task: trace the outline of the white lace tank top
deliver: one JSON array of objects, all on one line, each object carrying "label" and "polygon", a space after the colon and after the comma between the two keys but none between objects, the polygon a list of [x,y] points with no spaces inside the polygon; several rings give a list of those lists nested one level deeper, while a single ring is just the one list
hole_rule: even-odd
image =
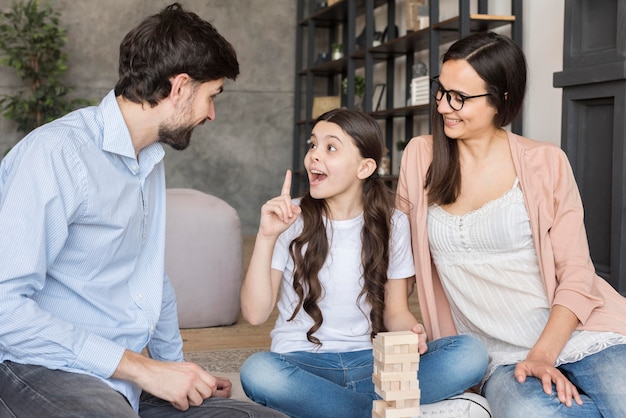
[{"label": "white lace tank top", "polygon": [[[550,308],[541,277],[523,194],[516,179],[513,187],[499,198],[489,202],[480,208],[462,215],[453,215],[436,205],[430,206],[428,214],[428,234],[431,253],[443,286],[450,303],[455,324],[459,333],[473,335],[485,344],[490,354],[490,366],[486,378],[499,365],[514,364],[524,359],[544,329],[550,313]],[[626,337],[616,333],[583,331],[574,333],[557,360],[557,365],[576,361],[612,345],[626,343]]]}]

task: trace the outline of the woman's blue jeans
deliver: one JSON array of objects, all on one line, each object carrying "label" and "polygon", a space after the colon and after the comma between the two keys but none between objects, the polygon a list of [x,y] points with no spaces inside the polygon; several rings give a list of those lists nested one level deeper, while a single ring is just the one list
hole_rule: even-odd
[{"label": "woman's blue jeans", "polygon": [[[280,411],[292,417],[371,417],[373,400],[378,399],[372,380],[373,366],[372,349],[353,352],[339,353],[321,353],[297,352],[282,354],[267,352],[256,353],[247,359],[241,369],[241,380],[245,393],[254,401]],[[470,336],[454,336],[428,342],[428,350],[420,359],[418,375],[421,393],[421,403],[431,403],[456,395],[479,383],[487,369],[488,355],[482,344]]]},{"label": "woman's blue jeans", "polygon": [[558,368],[578,389],[584,404],[580,406],[572,400],[572,406],[568,407],[559,402],[554,384],[552,388],[552,396],[544,393],[540,379],[529,377],[521,385],[514,377],[515,365],[499,366],[485,384],[483,391],[490,405],[494,417],[503,418],[532,417],[621,418],[626,417],[626,345],[616,345],[574,363],[563,364]]}]

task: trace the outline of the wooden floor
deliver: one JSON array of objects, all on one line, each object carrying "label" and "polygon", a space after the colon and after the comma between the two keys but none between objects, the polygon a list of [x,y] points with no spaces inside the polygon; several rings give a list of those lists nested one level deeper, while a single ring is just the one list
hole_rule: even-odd
[{"label": "wooden floor", "polygon": [[[233,325],[231,326],[181,330],[183,341],[183,349],[185,352],[223,349],[244,348],[269,348],[270,344],[270,340],[269,333],[273,327],[277,316],[276,308],[269,319],[263,324],[259,326],[251,326],[241,318]],[[244,272],[246,271],[253,247],[255,236],[244,236]],[[419,319],[419,312],[418,308],[417,297],[414,293],[410,298],[410,309]]]}]

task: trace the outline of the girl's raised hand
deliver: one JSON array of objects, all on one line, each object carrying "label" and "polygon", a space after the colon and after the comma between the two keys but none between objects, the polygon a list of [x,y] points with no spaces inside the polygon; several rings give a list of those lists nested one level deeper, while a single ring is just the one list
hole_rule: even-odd
[{"label": "girl's raised hand", "polygon": [[271,237],[277,236],[288,228],[292,224],[293,224],[301,212],[300,207],[292,202],[290,193],[292,178],[291,170],[287,170],[286,173],[280,196],[271,199],[264,204],[261,209],[261,216],[259,230],[259,234],[264,236]]}]

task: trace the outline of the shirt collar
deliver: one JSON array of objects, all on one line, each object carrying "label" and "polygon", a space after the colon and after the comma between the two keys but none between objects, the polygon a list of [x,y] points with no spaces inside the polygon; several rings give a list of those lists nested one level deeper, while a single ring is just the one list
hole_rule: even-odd
[{"label": "shirt collar", "polygon": [[[125,122],[115,95],[114,90],[111,90],[104,98],[100,104],[99,108],[103,116],[103,120],[107,121],[103,127],[103,140],[102,149],[107,152],[120,155],[133,172],[137,167],[137,159],[135,155],[135,151],[129,131]],[[164,158],[165,152],[161,143],[155,142],[142,149],[139,154],[142,168],[150,168],[159,162]]]}]

